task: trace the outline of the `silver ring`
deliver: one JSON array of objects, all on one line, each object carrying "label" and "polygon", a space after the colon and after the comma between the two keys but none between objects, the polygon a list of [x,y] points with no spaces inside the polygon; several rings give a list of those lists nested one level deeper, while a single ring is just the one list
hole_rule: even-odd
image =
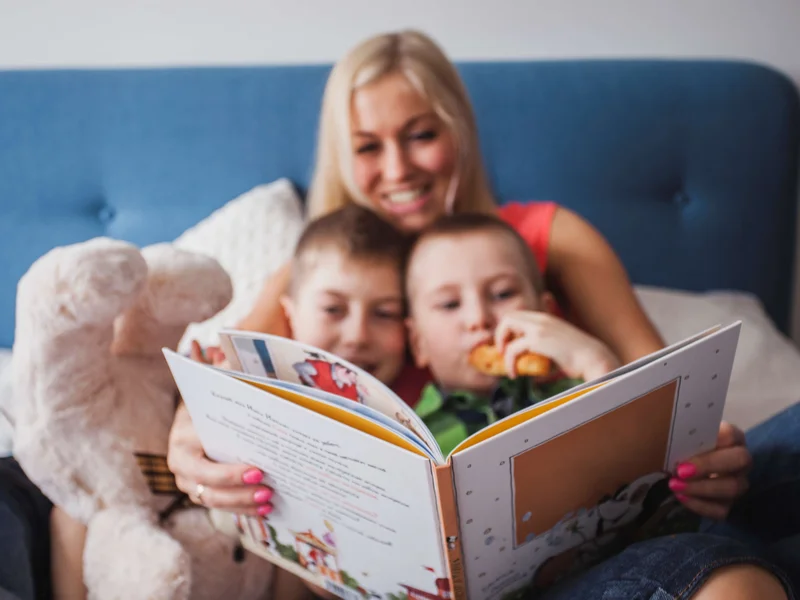
[{"label": "silver ring", "polygon": [[195,491],[196,503],[202,505],[203,503],[202,496],[205,490],[205,486],[203,484],[197,483]]}]

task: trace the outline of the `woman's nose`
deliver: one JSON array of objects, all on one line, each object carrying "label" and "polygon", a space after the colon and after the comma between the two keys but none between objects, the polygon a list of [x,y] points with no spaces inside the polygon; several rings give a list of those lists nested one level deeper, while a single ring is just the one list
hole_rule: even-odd
[{"label": "woman's nose", "polygon": [[386,147],[384,154],[383,167],[383,176],[385,180],[397,182],[405,180],[411,171],[410,164],[405,148],[400,144],[391,144]]}]

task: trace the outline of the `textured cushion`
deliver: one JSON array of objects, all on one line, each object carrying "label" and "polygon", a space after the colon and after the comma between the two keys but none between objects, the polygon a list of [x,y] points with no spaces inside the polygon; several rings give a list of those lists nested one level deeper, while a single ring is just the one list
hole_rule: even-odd
[{"label": "textured cushion", "polygon": [[797,402],[800,397],[800,350],[779,332],[756,297],[746,293],[719,291],[704,293],[694,293],[640,286],[636,290],[645,310],[667,343],[674,343],[714,325],[724,325],[742,319],[742,326],[724,414],[724,418],[745,429],[749,428]]},{"label": "textured cushion", "polygon": [[180,351],[187,351],[192,338],[205,345],[218,343],[217,333],[220,328],[234,325],[251,310],[266,278],[290,258],[304,223],[301,202],[289,179],[280,179],[270,184],[258,186],[232,200],[178,237],[174,243],[179,247],[209,255],[217,259],[233,280],[234,298],[224,310],[205,322],[191,325],[181,342]]}]

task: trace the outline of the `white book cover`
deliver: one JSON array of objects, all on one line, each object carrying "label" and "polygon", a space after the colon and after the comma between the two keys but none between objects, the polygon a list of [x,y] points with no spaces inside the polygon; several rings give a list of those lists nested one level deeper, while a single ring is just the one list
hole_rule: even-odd
[{"label": "white book cover", "polygon": [[363,592],[385,598],[406,593],[411,589],[435,594],[446,574],[431,463],[422,451],[412,452],[269,393],[225,373],[166,350],[165,355],[208,457],[219,462],[251,464],[267,473],[264,483],[277,491],[273,499],[274,511],[264,519],[239,519],[239,526],[252,543],[248,546],[321,587],[347,598],[364,598]]}]

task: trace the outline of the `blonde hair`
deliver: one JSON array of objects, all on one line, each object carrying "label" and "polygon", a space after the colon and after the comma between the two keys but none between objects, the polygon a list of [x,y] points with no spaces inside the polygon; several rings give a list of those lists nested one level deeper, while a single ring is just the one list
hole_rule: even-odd
[{"label": "blonde hair", "polygon": [[443,52],[429,37],[415,30],[380,35],[366,40],[354,48],[334,66],[327,81],[323,97],[318,137],[316,166],[308,194],[308,215],[312,219],[354,202],[367,206],[371,206],[354,182],[350,115],[352,95],[357,89],[393,72],[400,72],[431,104],[434,111],[451,131],[457,150],[453,212],[470,212],[493,213],[496,209],[481,159],[474,113],[465,88],[456,69]]}]

